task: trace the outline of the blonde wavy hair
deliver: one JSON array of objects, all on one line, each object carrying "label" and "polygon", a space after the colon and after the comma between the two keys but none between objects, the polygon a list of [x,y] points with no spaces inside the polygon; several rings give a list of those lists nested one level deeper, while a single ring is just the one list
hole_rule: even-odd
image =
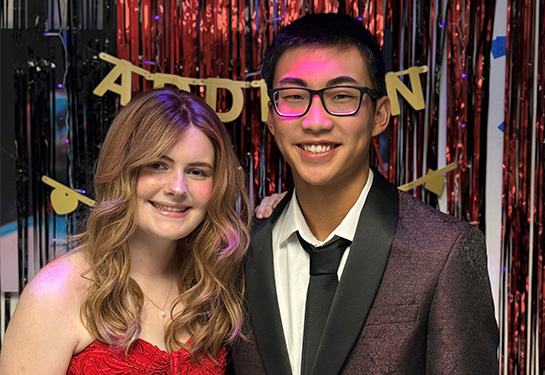
[{"label": "blonde wavy hair", "polygon": [[[128,242],[135,230],[136,196],[136,181],[141,167],[152,162],[170,149],[188,128],[194,127],[202,131],[212,142],[215,152],[212,195],[208,204],[206,217],[190,236],[191,251],[179,252],[178,286],[181,292],[172,307],[171,314],[180,303],[184,308],[166,325],[165,336],[167,348],[171,352],[182,346],[189,350],[195,360],[204,354],[215,360],[222,345],[241,336],[243,288],[242,262],[249,243],[249,206],[246,189],[246,177],[233,150],[230,138],[224,126],[213,111],[204,101],[189,93],[171,87],[144,93],[133,99],[119,114],[113,122],[101,149],[96,170],[94,189],[97,206],[91,211],[85,231],[76,238],[90,266],[83,276],[92,281],[81,305],[82,320],[91,334],[100,340],[128,351],[141,332],[141,315],[144,298],[141,288],[130,276],[130,256]],[[182,330],[188,330],[193,338],[188,349],[179,338]]]}]

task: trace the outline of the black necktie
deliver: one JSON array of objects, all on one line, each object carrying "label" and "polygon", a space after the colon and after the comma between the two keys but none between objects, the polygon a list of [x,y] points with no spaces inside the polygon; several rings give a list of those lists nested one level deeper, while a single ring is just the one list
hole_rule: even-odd
[{"label": "black necktie", "polygon": [[317,352],[335,293],[338,283],[337,271],[344,251],[351,241],[341,238],[322,247],[315,247],[303,240],[297,231],[298,238],[301,245],[310,255],[310,280],[307,295],[305,314],[305,321],[303,342],[302,363],[302,375],[307,375],[311,373]]}]

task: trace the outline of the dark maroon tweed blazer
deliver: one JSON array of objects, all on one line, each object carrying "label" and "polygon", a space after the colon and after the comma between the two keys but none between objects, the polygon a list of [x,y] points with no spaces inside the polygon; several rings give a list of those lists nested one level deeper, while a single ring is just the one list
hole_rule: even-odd
[{"label": "dark maroon tweed blazer", "polygon": [[[375,170],[373,185],[359,219],[358,227],[324,332],[323,342],[318,351],[313,375],[348,374],[450,374],[498,374],[497,348],[499,339],[487,269],[487,261],[484,238],[480,231],[466,223],[438,211],[407,194],[400,192]],[[281,203],[269,219],[257,221],[246,261],[246,293],[249,312],[245,332],[253,342],[239,340],[231,348],[232,364],[236,375],[286,375],[291,373],[277,300],[273,271],[271,226],[290,198],[290,193]]]}]

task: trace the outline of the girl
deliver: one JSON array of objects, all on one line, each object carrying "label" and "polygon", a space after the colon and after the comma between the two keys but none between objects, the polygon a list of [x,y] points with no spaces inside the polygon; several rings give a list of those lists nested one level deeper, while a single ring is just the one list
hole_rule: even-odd
[{"label": "girl", "polygon": [[188,93],[175,89],[161,89],[142,94],[121,110],[108,132],[98,159],[94,189],[97,205],[91,212],[85,232],[78,236],[79,247],[44,267],[25,288],[7,331],[0,359],[0,371],[3,375],[18,374],[223,374],[226,370],[226,345],[239,335],[243,317],[241,303],[243,296],[242,263],[249,240],[249,212],[245,176],[233,151],[229,137],[221,121],[204,101]]}]

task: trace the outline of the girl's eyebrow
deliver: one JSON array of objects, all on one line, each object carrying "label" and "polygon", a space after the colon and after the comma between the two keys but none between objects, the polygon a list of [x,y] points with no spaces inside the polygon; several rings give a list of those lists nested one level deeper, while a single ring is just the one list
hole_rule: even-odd
[{"label": "girl's eyebrow", "polygon": [[[213,169],[213,165],[210,164],[210,163],[202,161],[196,161],[188,164],[188,166],[192,167],[196,167],[207,168]],[[158,158],[162,161],[168,162],[170,163],[174,163],[174,160],[171,158],[165,155],[162,155]]]},{"label": "girl's eyebrow", "polygon": [[206,162],[191,162],[193,163],[189,163],[190,168],[191,167],[195,167],[208,168],[213,169],[213,167],[210,163]]},{"label": "girl's eyebrow", "polygon": [[158,158],[162,160],[164,161],[173,162],[174,162],[174,160],[165,155],[162,155]]}]

